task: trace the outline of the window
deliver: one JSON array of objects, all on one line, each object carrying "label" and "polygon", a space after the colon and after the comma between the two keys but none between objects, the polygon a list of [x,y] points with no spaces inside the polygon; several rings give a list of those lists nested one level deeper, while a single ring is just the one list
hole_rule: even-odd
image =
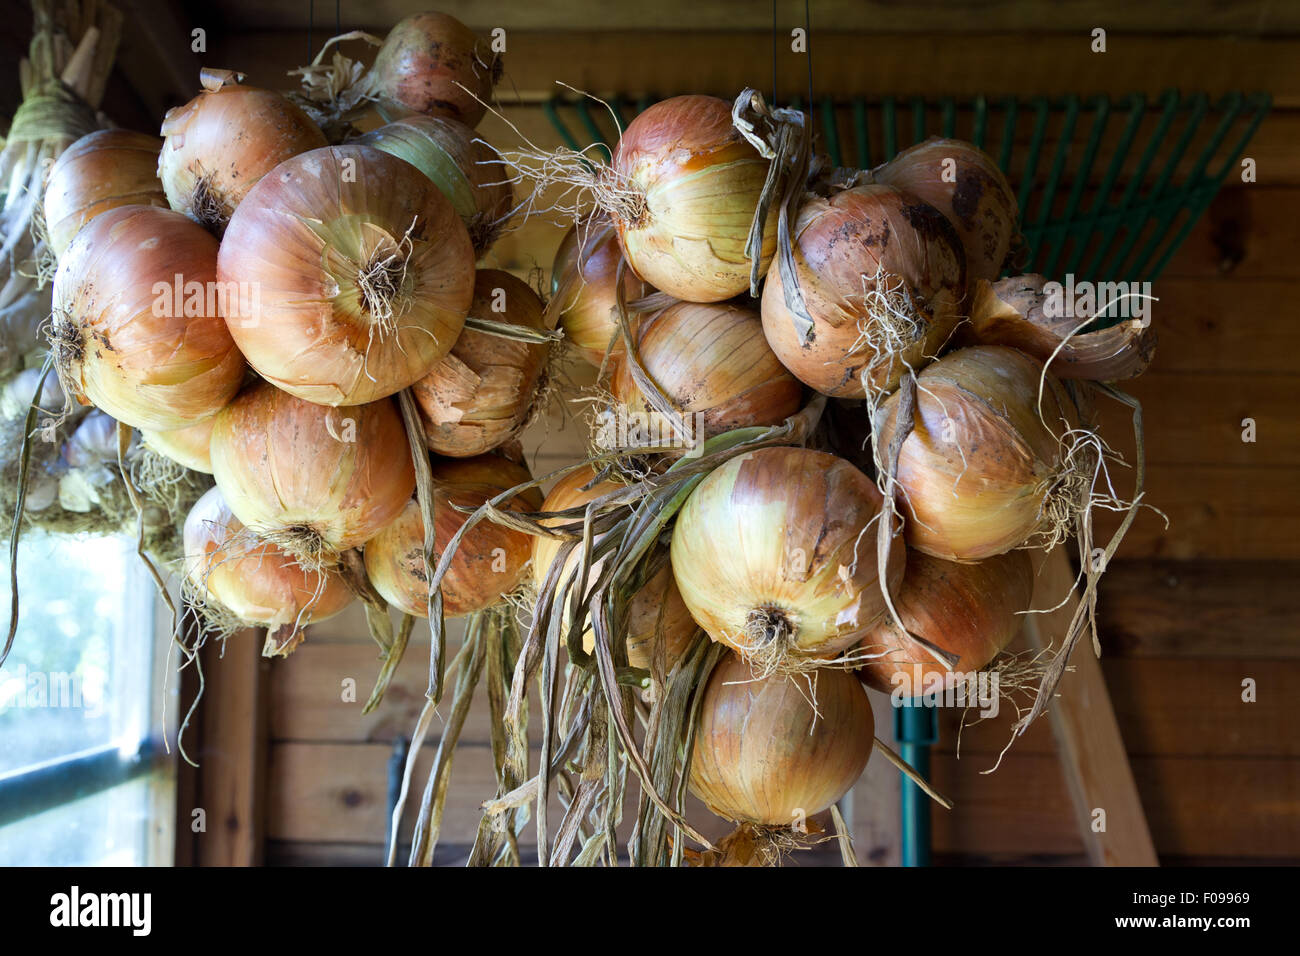
[{"label": "window", "polygon": [[150,740],[162,704],[154,674],[162,671],[156,656],[154,597],[150,580],[126,537],[66,536],[31,532],[21,541],[19,560],[20,623],[13,650],[0,673],[0,865],[137,865],[158,861],[158,822],[171,817],[158,806],[170,793],[170,781]]}]

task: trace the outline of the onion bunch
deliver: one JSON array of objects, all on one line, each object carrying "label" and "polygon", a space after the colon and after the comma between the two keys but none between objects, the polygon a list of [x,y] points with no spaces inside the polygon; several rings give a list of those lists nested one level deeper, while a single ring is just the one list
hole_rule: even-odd
[{"label": "onion bunch", "polygon": [[467,228],[476,251],[480,256],[489,248],[512,211],[514,196],[509,174],[499,154],[475,135],[473,130],[456,120],[417,115],[404,118],[357,138],[356,144],[371,146],[406,161],[424,173],[450,201]]},{"label": "onion bunch", "polygon": [[[909,549],[904,577],[893,603],[906,630],[902,632],[889,617],[863,639],[862,649],[876,656],[864,662],[858,673],[870,686],[885,692],[895,691],[900,681],[912,691],[904,696],[919,696],[935,682],[941,687],[952,685],[954,671],[964,677],[987,666],[1018,634],[1024,612],[1029,609],[1033,586],[1032,562],[1028,552],[1020,549],[970,564],[946,561]],[[949,671],[919,639],[954,657]]]},{"label": "onion bunch", "polygon": [[[562,328],[566,339],[589,364],[601,368],[607,355],[612,359],[623,355],[624,347],[617,320],[617,278],[619,267],[624,261],[616,230],[609,218],[601,217],[576,223],[565,235],[557,251],[552,268],[553,290],[547,309],[548,326]],[[653,293],[654,288],[637,277],[630,268],[625,268],[623,283],[625,302],[634,302]],[[636,312],[629,312],[629,318],[635,328]]]},{"label": "onion bunch", "polygon": [[[454,457],[471,457],[492,449],[515,436],[528,419],[550,352],[549,343],[531,343],[465,328],[449,354],[411,388],[420,410],[429,448],[437,453]],[[474,296],[468,313],[479,318],[538,331],[544,330],[542,301],[526,283],[500,270],[481,270],[476,273]]]},{"label": "onion bunch", "polygon": [[380,110],[391,118],[412,112],[453,119],[473,128],[481,120],[504,67],[500,57],[459,20],[443,13],[427,12],[406,17],[389,31],[367,78],[369,90],[377,98]]},{"label": "onion bunch", "polygon": [[253,290],[239,318],[228,316],[231,333],[250,363],[265,379],[300,398],[327,405],[363,404],[394,394],[423,377],[453,348],[473,294],[475,255],[467,232],[448,199],[412,165],[371,147],[350,145],[315,150],[290,158],[257,184],[233,217],[221,246],[218,268],[220,280]]},{"label": "onion bunch", "polygon": [[[670,668],[688,648],[697,627],[680,594],[669,563],[665,562],[649,576],[628,602],[623,630],[629,665],[649,669],[656,634],[660,635],[665,652],[666,667]],[[612,480],[596,480],[596,472],[588,465],[573,471],[558,481],[541,506],[543,512],[550,514],[583,507],[594,500],[622,490],[624,486]],[[537,591],[542,590],[561,549],[561,539],[535,535],[532,541],[532,574]],[[555,595],[568,595],[574,575],[581,565],[581,543],[568,554],[562,569],[556,572]],[[588,593],[593,591],[605,562],[603,558],[593,563],[588,572]],[[542,519],[543,526],[554,527],[582,521],[579,517]],[[583,635],[583,649],[590,654],[594,648],[594,632],[588,626]]]},{"label": "onion bunch", "polygon": [[709,474],[692,493],[678,515],[671,541],[672,565],[679,589],[694,618],[715,641],[723,642],[766,672],[804,669],[829,662],[867,635],[887,612],[880,575],[892,594],[903,575],[904,548],[892,547],[884,572],[878,568],[875,525],[884,501],[872,481],[847,462],[830,454],[796,447],[772,447],[750,452],[728,460]]},{"label": "onion bunch", "polygon": [[324,620],[342,611],[355,597],[338,571],[326,568],[305,569],[289,555],[270,542],[256,538],[232,512],[216,486],[204,494],[186,516],[183,534],[186,584],[215,619],[231,615],[244,625],[268,628],[265,654],[286,655],[302,641],[302,628],[309,623]]},{"label": "onion bunch", "polygon": [[265,382],[247,388],[218,415],[209,443],[213,475],[235,517],[260,536],[272,541],[310,568],[333,562],[338,552],[363,545],[397,517],[415,489],[415,476],[401,419],[391,400],[353,407],[332,408],[304,401]]},{"label": "onion bunch", "polygon": [[141,437],[147,447],[166,458],[194,471],[211,474],[212,468],[210,449],[212,431],[215,424],[215,416],[190,426],[166,431],[142,430]]},{"label": "onion bunch", "polygon": [[[783,266],[770,270],[762,297],[763,328],[770,346],[785,366],[810,387],[831,396],[855,399],[892,390],[907,367],[915,369],[937,356],[956,326],[965,289],[965,259],[954,229],[935,209],[906,193],[888,186],[866,185],[831,192],[830,197],[810,196],[801,208],[793,228],[791,276]],[[802,295],[803,311],[791,306]]]},{"label": "onion bunch", "polygon": [[301,109],[280,93],[239,85],[236,76],[226,71],[203,71],[204,90],[189,103],[168,111],[160,130],[164,139],[157,172],[172,207],[220,236],[238,205],[262,177],[287,158],[327,145],[324,134]]},{"label": "onion bunch", "polygon": [[[647,376],[678,413],[701,416],[702,433],[689,436],[696,441],[740,427],[778,424],[799,410],[803,390],[797,379],[784,367],[762,337],[762,323],[755,310],[732,304],[702,304],[680,302],[661,310],[642,322],[636,336],[638,359]],[[633,365],[626,357],[618,362],[610,384],[614,399],[632,413],[646,414],[659,409],[639,386]]]},{"label": "onion bunch", "polygon": [[715,814],[731,820],[770,826],[796,826],[835,803],[853,786],[867,765],[873,746],[874,723],[870,701],[858,680],[847,671],[825,668],[811,677],[777,674],[756,678],[749,664],[735,654],[728,654],[717,664],[704,688],[690,769],[690,788]]},{"label": "onion bunch", "polygon": [[210,234],[177,212],[148,206],[121,206],[98,215],[80,230],[60,261],[53,288],[54,318],[50,337],[60,379],[66,390],[133,427],[157,430],[179,429],[213,416],[237,393],[246,367],[223,319],[224,301],[216,287],[218,243]]},{"label": "onion bunch", "polygon": [[[485,519],[474,525],[462,538],[441,581],[445,615],[454,617],[482,610],[497,604],[516,588],[525,575],[531,547],[528,534]],[[428,611],[428,580],[424,557],[424,525],[417,501],[407,501],[397,518],[367,543],[364,554],[367,576],[386,601],[408,614],[426,618]],[[525,467],[498,455],[484,455],[473,458],[433,462],[435,551],[441,556],[468,517],[456,508],[477,508],[492,498],[532,478]],[[541,493],[530,488],[501,506],[506,511],[536,511],[541,504]]]},{"label": "onion bunch", "polygon": [[[1052,541],[1068,528],[1088,499],[1100,460],[1096,435],[1079,428],[1078,408],[1057,379],[1026,354],[1007,347],[983,346],[954,351],[919,373],[913,429],[901,446],[897,473],[907,544],[929,555],[951,561],[978,561],[1016,548],[1041,535]],[[899,393],[894,394],[879,410],[878,435],[882,447],[889,447],[898,426]]]},{"label": "onion bunch", "polygon": [[168,201],[157,176],[158,156],[163,143],[159,138],[131,131],[114,129],[93,132],[76,141],[61,154],[50,169],[44,196],[44,215],[50,249],[58,256],[62,255],[79,229],[100,213],[125,205],[168,207]]},{"label": "onion bunch", "polygon": [[870,174],[875,182],[903,190],[937,209],[955,228],[966,255],[968,279],[995,280],[1020,251],[1023,241],[1018,230],[1019,204],[1005,176],[990,156],[970,143],[955,139],[931,138],[903,151]]}]

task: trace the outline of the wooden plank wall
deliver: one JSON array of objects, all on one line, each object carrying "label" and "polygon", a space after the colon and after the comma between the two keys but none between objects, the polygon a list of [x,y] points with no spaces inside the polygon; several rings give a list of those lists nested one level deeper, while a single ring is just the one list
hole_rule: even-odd
[{"label": "wooden plank wall", "polygon": [[[1094,5],[1059,22],[1041,11],[1018,20],[1019,4],[996,4],[975,38],[950,33],[969,27],[923,3],[920,18],[879,21],[889,35],[860,37],[815,33],[818,91],[949,93],[1158,93],[1164,88],[1271,91],[1277,106],[1247,153],[1258,161],[1258,183],[1229,185],[1156,284],[1154,317],[1161,344],[1152,370],[1131,389],[1145,405],[1149,501],[1169,519],[1146,511],[1132,530],[1102,589],[1103,669],[1161,861],[1300,863],[1300,735],[1293,703],[1300,698],[1300,484],[1300,427],[1293,412],[1300,389],[1295,363],[1300,339],[1294,282],[1300,280],[1300,165],[1293,147],[1300,129],[1300,80],[1292,67],[1300,50],[1293,23],[1265,24],[1267,6],[1241,22],[1211,3],[1189,37],[1164,36],[1161,19],[1143,20],[1145,5]],[[376,863],[386,840],[387,774],[394,738],[411,730],[422,700],[426,646],[414,645],[380,713],[367,718],[341,697],[342,680],[353,678],[362,701],[377,666],[358,613],[319,626],[298,652],[270,668],[265,834],[267,863]],[[1086,860],[1046,721],[1026,735],[990,774],[1009,728],[1006,716],[963,732],[958,756],[956,721],[946,718],[934,762],[935,783],[956,801],[956,811],[935,813],[934,850],[938,863],[1074,863]],[[537,104],[559,78],[593,91],[734,90],[749,81],[766,84],[771,54],[766,33],[621,33],[615,17],[608,32],[535,33],[543,24],[528,21],[509,40],[509,89],[519,95],[505,110],[519,132],[547,147],[558,142]],[[476,702],[456,761],[439,862],[456,863],[473,833],[476,803],[492,791],[485,704]],[[281,68],[300,59],[301,34],[267,32],[216,37],[208,64],[247,68],[255,81],[277,86]],[[548,264],[560,231],[536,219],[501,242],[488,262],[523,273]],[[528,438],[539,472],[573,459],[579,439],[574,428]],[[895,774],[874,760],[854,802],[889,799]],[[1104,59],[1087,53],[1087,24],[1115,22]],[[1118,450],[1131,446],[1124,414],[1106,409],[1102,424]],[[883,863],[896,858],[896,846],[878,832],[859,854]],[[498,145],[517,142],[517,133],[490,117],[481,132]],[[781,83],[801,85],[802,61],[781,58]],[[472,25],[489,29],[498,6],[467,7]],[[1256,441],[1241,440],[1246,418],[1256,421]],[[1255,684],[1255,701],[1243,701],[1243,681]],[[267,29],[294,27],[273,17]]]}]

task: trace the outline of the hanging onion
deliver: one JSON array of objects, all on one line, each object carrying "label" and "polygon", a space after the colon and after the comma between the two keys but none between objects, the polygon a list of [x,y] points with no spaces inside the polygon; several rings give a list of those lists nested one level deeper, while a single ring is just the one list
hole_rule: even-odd
[{"label": "hanging onion", "polygon": [[456,120],[417,115],[405,118],[360,137],[356,143],[376,148],[406,161],[424,173],[450,201],[466,226],[477,253],[481,256],[493,243],[513,208],[514,196],[509,174],[498,152],[476,136],[473,130]]},{"label": "hanging onion", "polygon": [[[778,424],[800,409],[803,389],[797,379],[784,367],[763,339],[761,320],[755,310],[732,304],[700,304],[678,302],[642,321],[637,334],[637,351],[644,370],[674,407],[688,416],[701,415],[702,433],[690,435],[696,441],[739,427]],[[629,361],[618,362],[610,386],[615,399],[631,413],[646,414],[654,408],[637,384]]]},{"label": "hanging onion", "polygon": [[212,473],[210,450],[211,435],[215,422],[215,417],[184,428],[166,431],[142,430],[141,435],[146,446],[166,458],[194,471],[208,474]]},{"label": "hanging onion", "polygon": [[224,322],[225,298],[216,281],[217,242],[211,235],[178,213],[153,207],[124,206],[101,213],[80,230],[60,261],[53,288],[54,315],[51,338],[60,378],[66,389],[133,427],[160,430],[181,428],[215,415],[234,395],[243,380],[244,362]]},{"label": "hanging onion", "polygon": [[[878,656],[865,661],[859,673],[870,686],[888,693],[902,686],[904,696],[916,697],[930,689],[932,683],[944,688],[987,666],[1016,636],[1031,600],[1033,585],[1032,563],[1028,551],[1018,550],[969,564],[946,561],[909,549],[905,574],[894,603],[907,633],[902,633],[888,616],[862,641],[863,650]],[[949,670],[915,636],[958,658]]]},{"label": "hanging onion", "polygon": [[833,192],[828,199],[810,195],[802,207],[793,228],[793,271],[812,325],[804,339],[799,329],[807,325],[787,305],[791,294],[781,267],[769,271],[762,299],[763,329],[775,354],[800,380],[823,394],[847,398],[865,397],[868,383],[875,394],[893,389],[906,367],[919,368],[939,353],[958,321],[965,284],[964,256],[952,228],[935,209],[900,191],[886,186],[868,185]]},{"label": "hanging onion", "polygon": [[[608,217],[576,223],[566,234],[556,254],[552,270],[553,293],[547,308],[548,325],[562,328],[566,339],[587,362],[598,368],[604,363],[607,349],[611,358],[621,356],[625,350],[616,319],[618,266],[624,261],[616,230]],[[639,279],[630,268],[625,268],[624,277],[625,302],[632,302],[654,293],[653,287]],[[629,313],[629,319],[635,320],[635,313]]]},{"label": "hanging onion", "polygon": [[690,788],[715,814],[734,821],[790,827],[830,807],[852,787],[866,767],[873,747],[874,723],[870,701],[858,680],[851,673],[837,669],[820,669],[814,676],[778,675],[756,678],[749,664],[735,654],[726,654],[714,669],[704,690],[690,769]]},{"label": "hanging onion", "polygon": [[220,236],[232,215],[252,187],[281,162],[303,152],[327,145],[324,135],[300,108],[279,93],[236,84],[233,74],[221,71],[204,72],[204,90],[186,105],[168,111],[161,129],[164,140],[157,173],[172,207]]},{"label": "hanging onion", "polygon": [[954,139],[932,138],[899,153],[894,159],[871,172],[876,182],[906,191],[937,209],[955,227],[966,255],[968,279],[994,280],[1011,264],[1008,260],[1019,252],[1023,240],[1018,231],[1019,210],[1016,197],[1002,171],[990,156],[970,143]]},{"label": "hanging onion", "polygon": [[383,111],[393,117],[410,112],[455,119],[473,128],[481,120],[504,67],[499,55],[460,21],[446,14],[427,12],[407,17],[391,29],[377,55],[368,79]]},{"label": "hanging onion", "polygon": [[[1089,491],[1098,460],[1084,449],[1080,454],[1066,455],[1077,440],[1089,441],[1090,433],[1076,432],[1079,414],[1062,385],[1035,360],[1011,348],[988,346],[957,350],[923,370],[919,377],[913,430],[901,446],[897,476],[908,544],[926,554],[952,561],[977,561],[1012,550],[1040,533],[1052,539],[1075,514],[1080,495]],[[880,409],[878,435],[883,448],[892,443],[900,400],[897,392]],[[1040,378],[1043,382],[1041,419],[1038,408]]]},{"label": "hanging onion", "polygon": [[[1096,302],[1080,311],[1077,303],[1065,303],[1059,284],[1055,290],[1042,275],[1026,274],[991,283],[980,281],[972,289],[969,324],[962,330],[966,342],[990,345],[1006,345],[1020,350],[1047,364],[1057,378],[1116,381],[1134,378],[1146,370],[1153,358],[1157,341],[1153,325],[1129,319],[1096,331],[1079,332],[1080,327],[1108,303]],[[1112,302],[1106,317],[1113,318],[1124,313],[1118,310],[1136,303]]]},{"label": "hanging onion", "polygon": [[[603,185],[601,205],[613,216],[627,260],[642,279],[675,298],[696,302],[719,302],[749,289],[751,266],[744,250],[769,164],[733,126],[730,104],[716,97],[686,94],[656,103],[634,119],[622,134]],[[760,257],[760,274],[765,272],[776,247],[776,216],[767,219]]]},{"label": "hanging onion", "polygon": [[231,512],[219,488],[213,487],[197,501],[185,519],[183,534],[186,583],[200,596],[202,603],[217,602],[216,617],[227,611],[245,625],[265,627],[269,630],[265,654],[287,654],[302,641],[302,627],[334,616],[352,602],[353,594],[337,571],[328,569],[305,570],[284,551],[250,533]]},{"label": "hanging onion", "polygon": [[[629,665],[649,669],[656,633],[660,634],[665,651],[665,666],[670,669],[688,647],[698,628],[683,601],[673,576],[670,563],[664,562],[629,600],[623,632]],[[599,481],[584,489],[595,480],[596,472],[589,466],[583,466],[559,480],[541,506],[542,512],[553,513],[584,506],[595,499],[621,490],[624,486],[612,480]],[[532,539],[532,572],[535,585],[540,592],[561,547],[561,539],[537,536]],[[580,545],[569,554],[554,593],[567,596],[570,580],[581,565]],[[603,558],[592,565],[588,573],[589,593],[593,591],[604,564]],[[582,518],[547,518],[542,523],[550,528],[573,524]],[[588,654],[594,651],[594,633],[589,626],[583,633],[583,647]]]},{"label": "hanging onion", "polygon": [[331,405],[361,404],[389,396],[421,379],[449,352],[461,329],[474,289],[474,253],[467,233],[448,200],[415,167],[369,146],[338,146],[316,150],[291,158],[260,182],[230,222],[217,265],[222,280],[252,290],[239,317],[228,316],[231,333],[255,370],[277,386],[309,401]]},{"label": "hanging onion", "polygon": [[[486,519],[473,526],[462,539],[441,582],[445,615],[458,616],[492,607],[513,591],[524,577],[531,547],[529,535]],[[397,518],[365,546],[365,564],[369,580],[388,602],[408,614],[427,617],[428,582],[423,554],[424,526],[417,501],[409,500]],[[469,516],[455,507],[476,508],[497,495],[532,478],[525,467],[498,455],[483,455],[475,458],[433,462],[435,549],[440,556]],[[501,510],[537,511],[541,504],[541,493],[531,488],[510,500]]]},{"label": "hanging onion", "polygon": [[211,436],[210,453],[214,477],[234,514],[250,529],[279,545],[312,568],[341,550],[361,546],[400,514],[416,484],[403,424],[392,402],[386,400],[362,406],[334,408],[309,403],[262,382],[244,390],[218,417]]},{"label": "hanging onion", "polygon": [[[875,524],[884,500],[868,477],[845,461],[827,453],[800,448],[780,447],[758,450],[733,458],[710,473],[689,497],[678,516],[670,545],[676,582],[693,617],[714,639],[731,647],[767,670],[807,668],[831,659],[870,632],[886,612],[878,573]],[[904,548],[893,547],[885,575],[891,594],[903,575]]]},{"label": "hanging onion", "polygon": [[[450,351],[430,373],[412,386],[420,410],[429,447],[435,452],[454,457],[469,457],[491,450],[516,435],[529,417],[550,350],[548,343],[530,343],[465,328]],[[526,283],[500,270],[479,270],[476,275],[474,297],[469,313],[479,318],[540,331],[544,329],[542,301]]]},{"label": "hanging onion", "polygon": [[125,205],[141,205],[167,208],[168,202],[157,176],[158,157],[162,142],[159,138],[127,130],[100,130],[82,137],[65,150],[51,167],[43,199],[49,247],[57,256],[61,256],[79,229],[100,213]]}]

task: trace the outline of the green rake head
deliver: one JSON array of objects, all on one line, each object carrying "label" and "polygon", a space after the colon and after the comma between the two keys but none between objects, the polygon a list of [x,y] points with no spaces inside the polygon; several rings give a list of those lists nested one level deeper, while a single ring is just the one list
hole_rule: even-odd
[{"label": "green rake head", "polygon": [[[816,105],[820,145],[835,165],[869,169],[930,136],[963,138],[992,154],[1017,190],[1022,227],[1030,255],[1022,271],[1094,281],[1154,281],[1227,179],[1236,170],[1248,143],[1272,105],[1268,94],[1227,93],[1213,104],[1204,93],[1183,94],[1170,90],[1151,103],[1140,93],[1113,100],[1108,96],[955,99],[877,98],[821,99]],[[590,99],[568,96],[551,99],[545,106],[548,117],[569,148],[616,141],[618,130],[658,98],[609,98],[610,112]]]}]

